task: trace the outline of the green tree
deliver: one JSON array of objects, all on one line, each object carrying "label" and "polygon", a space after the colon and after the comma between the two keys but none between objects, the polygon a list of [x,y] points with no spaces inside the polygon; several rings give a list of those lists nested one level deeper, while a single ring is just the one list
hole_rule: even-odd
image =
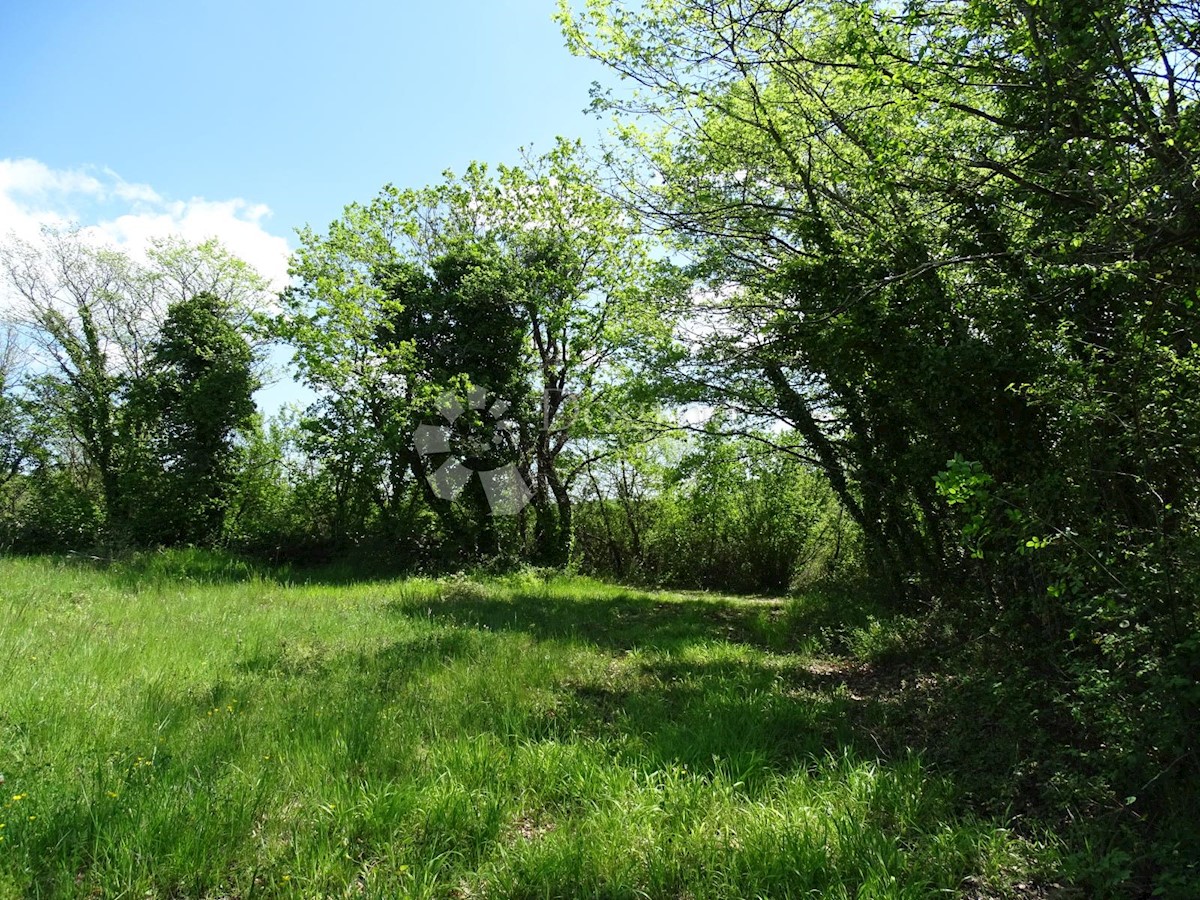
[{"label": "green tree", "polygon": [[277,333],[295,347],[299,375],[323,397],[317,404],[331,447],[375,442],[361,481],[389,485],[383,507],[404,496],[406,484],[449,517],[449,505],[430,495],[426,462],[413,446],[414,428],[437,414],[436,400],[446,391],[483,387],[510,404],[508,416],[517,425],[520,468],[532,488],[536,543],[546,558],[563,560],[570,546],[573,479],[578,477],[586,443],[614,424],[623,380],[640,345],[669,339],[661,307],[651,289],[657,270],[635,220],[600,189],[596,174],[583,162],[579,146],[563,142],[544,157],[492,172],[473,164],[464,175],[422,190],[400,190],[388,185],[370,205],[351,205],[325,236],[304,231],[292,267],[300,285],[287,296],[287,313],[277,322]]},{"label": "green tree", "polygon": [[[1134,11],[1123,4],[909,4],[895,9],[866,2],[788,3],[664,2],[635,13],[601,1],[563,18],[573,49],[605,61],[640,86],[631,97],[599,96],[598,105],[631,115],[623,134],[632,164],[660,173],[640,197],[697,257],[696,273],[712,285],[696,306],[713,324],[683,377],[721,402],[779,418],[801,432],[889,572],[893,590],[905,594],[915,573],[925,596],[944,587],[951,524],[933,489],[934,477],[955,453],[980,461],[998,482],[1039,497],[1041,528],[1073,528],[1051,508],[1050,497],[1088,522],[1098,503],[1123,524],[1154,531],[1178,516],[1193,441],[1176,442],[1166,421],[1147,423],[1155,394],[1190,370],[1195,273],[1193,205],[1196,84],[1186,5],[1162,3]],[[1078,480],[1069,499],[1059,476],[1064,461],[1074,468],[1113,473],[1113,486],[1087,497],[1096,478]],[[1182,422],[1192,401],[1184,391],[1165,414]],[[667,126],[642,130],[632,117],[649,111]],[[1103,447],[1091,462],[1059,451]]]},{"label": "green tree", "polygon": [[142,502],[137,515],[144,537],[155,543],[212,543],[221,537],[239,466],[240,454],[237,439],[250,425],[256,412],[252,394],[261,384],[254,372],[254,354],[246,337],[232,319],[233,307],[207,290],[170,304],[158,338],[150,345],[146,375],[133,385],[133,419],[147,447],[152,505]]},{"label": "green tree", "polygon": [[1179,2],[946,2],[651,0],[637,8],[591,0],[575,15],[562,3],[562,18],[572,49],[614,67],[635,89],[596,96],[597,105],[620,115],[627,183],[644,185],[638,201],[690,251],[701,283],[693,316],[708,326],[675,376],[695,396],[794,428],[864,532],[869,554],[892,597],[916,610],[957,604],[975,630],[1002,645],[997,658],[1024,659],[1060,720],[1072,723],[1073,762],[1126,798],[1153,787],[1146,809],[1179,810],[1172,791],[1194,799],[1200,714],[1197,586],[1200,472],[1197,285],[1200,273],[1200,69],[1194,4]]},{"label": "green tree", "polygon": [[15,330],[10,328],[0,336],[0,492],[11,481],[19,476],[38,454],[44,441],[27,400],[20,391],[20,344]]},{"label": "green tree", "polygon": [[29,344],[29,401],[36,406],[39,420],[55,423],[58,432],[50,443],[53,458],[48,463],[68,470],[82,490],[97,489],[102,517],[111,536],[123,532],[131,522],[141,498],[128,490],[135,482],[131,474],[145,465],[137,425],[129,416],[129,394],[149,375],[149,359],[170,306],[186,302],[203,289],[222,299],[234,321],[247,322],[252,311],[265,303],[265,280],[214,241],[193,245],[173,239],[151,245],[144,264],[119,251],[94,245],[78,232],[47,231],[38,242],[9,241],[0,246],[0,266],[18,301],[13,317]]},{"label": "green tree", "polygon": [[96,471],[105,511],[110,518],[119,518],[124,510],[121,489],[122,451],[119,428],[122,386],[125,380],[141,375],[153,302],[144,290],[132,261],[120,253],[90,246],[76,234],[49,232],[41,244],[11,242],[3,247],[2,259],[9,282],[23,302],[18,315],[44,368],[38,398],[48,411],[68,427],[73,438]]}]

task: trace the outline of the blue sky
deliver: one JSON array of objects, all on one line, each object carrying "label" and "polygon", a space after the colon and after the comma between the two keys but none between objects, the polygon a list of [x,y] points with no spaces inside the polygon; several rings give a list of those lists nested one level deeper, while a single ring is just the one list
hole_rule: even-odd
[{"label": "blue sky", "polygon": [[129,246],[172,229],[196,240],[211,232],[275,277],[295,228],[308,223],[322,230],[349,201],[369,199],[385,182],[414,187],[437,180],[445,168],[461,170],[468,160],[513,161],[521,144],[547,149],[557,134],[594,141],[604,126],[585,111],[590,83],[606,74],[594,64],[571,57],[552,18],[554,0],[317,3],[268,0],[196,0],[191,3],[63,0],[0,4],[0,51],[7,86],[0,108],[0,233],[27,230],[35,224],[72,221],[96,227]]}]

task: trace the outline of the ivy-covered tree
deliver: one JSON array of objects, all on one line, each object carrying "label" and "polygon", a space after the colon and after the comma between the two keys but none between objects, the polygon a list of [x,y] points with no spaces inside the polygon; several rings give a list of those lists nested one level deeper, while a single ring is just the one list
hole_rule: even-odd
[{"label": "ivy-covered tree", "polygon": [[299,283],[288,295],[276,332],[295,347],[299,375],[321,395],[312,421],[328,437],[328,449],[372,443],[360,481],[389,487],[380,502],[384,510],[415,490],[446,514],[449,507],[429,493],[427,464],[412,444],[416,426],[437,414],[436,401],[447,390],[483,387],[508,403],[507,417],[518,425],[517,449],[521,471],[532,489],[535,542],[546,559],[564,560],[571,542],[572,481],[580,474],[584,443],[618,421],[615,399],[635,356],[653,343],[668,340],[660,298],[651,288],[657,270],[635,220],[599,188],[598,175],[584,163],[579,146],[563,142],[543,158],[492,172],[473,164],[464,175],[418,191],[386,187],[370,205],[351,205],[325,236],[305,230],[292,266]]},{"label": "ivy-covered tree", "polygon": [[46,466],[69,471],[69,478],[86,494],[94,489],[99,516],[110,537],[125,536],[146,504],[138,478],[147,465],[143,423],[130,403],[133,393],[147,394],[144,383],[151,373],[150,357],[167,335],[162,330],[169,310],[206,292],[220,299],[226,319],[240,328],[265,301],[266,281],[214,241],[194,245],[175,239],[152,244],[142,262],[123,252],[92,243],[81,233],[47,231],[38,242],[10,240],[0,246],[0,267],[17,301],[12,316],[28,347],[27,400],[39,421],[54,424],[46,443]]},{"label": "ivy-covered tree", "polygon": [[145,376],[133,385],[133,441],[140,441],[146,451],[139,476],[147,489],[139,492],[133,516],[145,540],[155,543],[211,543],[220,538],[237,477],[240,457],[238,438],[252,422],[256,411],[252,395],[261,385],[254,372],[254,354],[246,337],[233,320],[233,306],[207,290],[170,304],[159,337],[150,345]]}]

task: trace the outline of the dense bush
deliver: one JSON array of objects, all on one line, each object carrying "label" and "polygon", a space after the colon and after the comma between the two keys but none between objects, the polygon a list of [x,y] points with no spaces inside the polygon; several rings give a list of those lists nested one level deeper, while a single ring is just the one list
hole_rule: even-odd
[{"label": "dense bush", "polygon": [[0,545],[22,552],[71,551],[87,550],[96,547],[104,535],[103,516],[95,491],[67,471],[39,470],[28,476],[12,479],[0,489],[4,507],[0,515]]}]

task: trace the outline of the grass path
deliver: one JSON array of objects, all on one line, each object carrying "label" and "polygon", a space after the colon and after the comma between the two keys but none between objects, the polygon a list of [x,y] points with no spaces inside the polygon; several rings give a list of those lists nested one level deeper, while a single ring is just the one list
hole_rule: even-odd
[{"label": "grass path", "polygon": [[934,896],[1001,896],[1032,863],[1033,850],[999,824],[968,815],[948,782],[931,776],[916,755],[884,754],[856,722],[858,699],[827,670],[782,603],[641,593],[581,579],[506,578],[488,582],[412,580],[290,586],[228,570],[91,569],[55,560],[0,560],[0,897],[723,897],[924,898]]}]

